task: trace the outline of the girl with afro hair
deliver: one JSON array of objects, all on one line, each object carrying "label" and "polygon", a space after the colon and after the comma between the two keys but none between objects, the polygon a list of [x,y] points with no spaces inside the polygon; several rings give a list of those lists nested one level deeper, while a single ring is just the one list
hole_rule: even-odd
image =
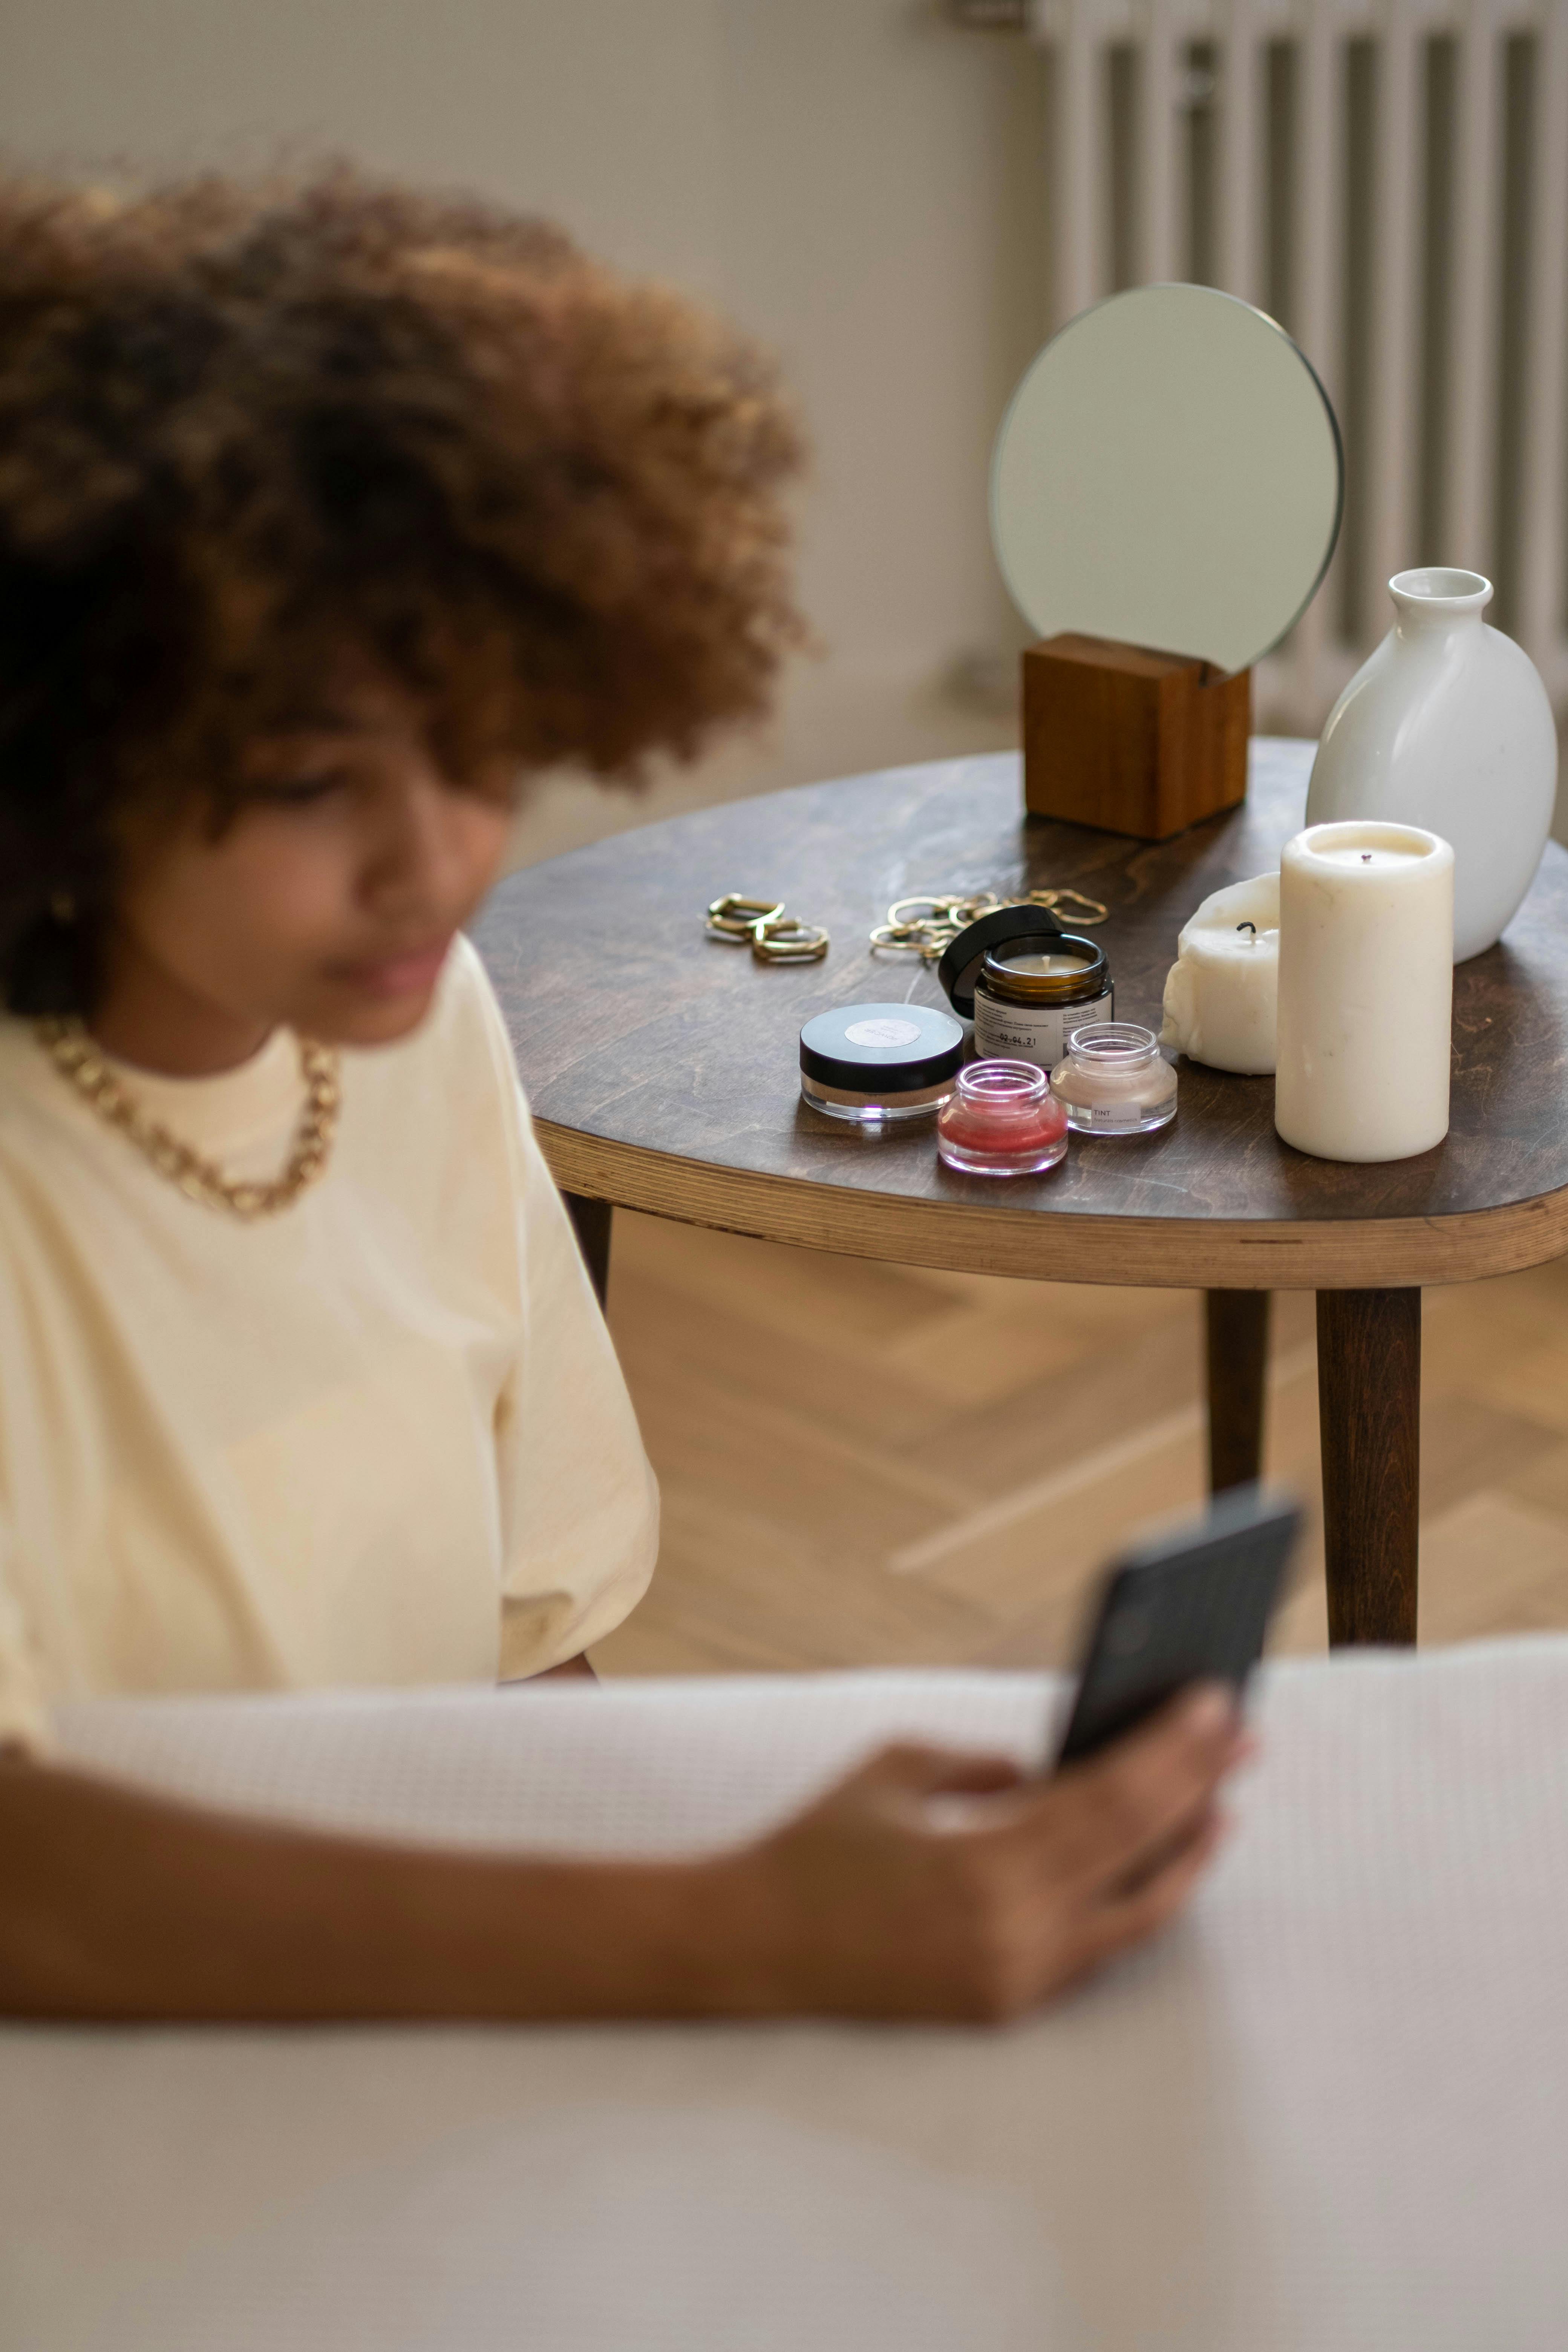
[{"label": "girl with afro hair", "polygon": [[521,1098],[499,1010],[463,930],[497,874],[525,780],[567,760],[616,782],[764,710],[782,658],[798,637],[782,497],[801,459],[796,428],[764,362],[668,291],[622,282],[547,227],[337,173],[289,186],[199,181],[124,200],[36,183],[0,187],[0,2007],[20,2016],[163,2018],[522,2017],[788,2011],[994,2016],[1024,2007],[1152,1929],[1179,1906],[1214,1842],[1214,1792],[1237,1748],[1225,1704],[1200,1697],[1095,1764],[1035,1785],[994,1761],[893,1750],[753,1847],[698,1863],[647,1864],[437,1853],[309,1833],[163,1801],[70,1769],[51,1753],[50,1707],[72,1696],[509,1679],[571,1671],[637,1601],[655,1563],[658,1500],[618,1367]]}]

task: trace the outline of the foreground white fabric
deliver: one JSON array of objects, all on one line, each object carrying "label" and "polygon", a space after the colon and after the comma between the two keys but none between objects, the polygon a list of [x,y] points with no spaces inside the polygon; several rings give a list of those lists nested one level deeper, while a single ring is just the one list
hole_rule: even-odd
[{"label": "foreground white fabric", "polygon": [[[0,2341],[41,2352],[1009,2352],[1135,2347],[1178,2352],[1552,2350],[1568,2344],[1568,1641],[1534,1640],[1410,1660],[1372,1656],[1276,1670],[1258,1694],[1266,1757],[1241,1801],[1241,1830],[1190,1919],[1163,1943],[1037,2023],[1005,2034],[812,2028],[173,2033],[13,2032],[0,2036]],[[1031,1753],[1054,1696],[1040,1677],[919,1675],[211,1705],[111,1703],[66,1715],[61,1737],[83,1759],[210,1798],[426,1835],[674,1849],[751,1828],[894,1728]]]}]

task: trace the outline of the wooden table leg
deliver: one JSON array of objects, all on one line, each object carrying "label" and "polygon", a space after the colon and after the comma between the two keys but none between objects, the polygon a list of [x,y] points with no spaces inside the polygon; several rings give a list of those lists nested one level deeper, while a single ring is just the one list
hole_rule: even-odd
[{"label": "wooden table leg", "polygon": [[590,1279],[602,1309],[606,1306],[613,1218],[613,1203],[563,1191],[562,1196],[574,1229]]},{"label": "wooden table leg", "polygon": [[1210,1489],[1213,1494],[1258,1479],[1261,1470],[1270,1295],[1266,1291],[1209,1291],[1205,1295],[1205,1343],[1208,1413]]},{"label": "wooden table leg", "polygon": [[1416,1638],[1421,1304],[1419,1289],[1319,1292],[1317,1301],[1319,1384],[1330,1643],[1415,1643]]}]

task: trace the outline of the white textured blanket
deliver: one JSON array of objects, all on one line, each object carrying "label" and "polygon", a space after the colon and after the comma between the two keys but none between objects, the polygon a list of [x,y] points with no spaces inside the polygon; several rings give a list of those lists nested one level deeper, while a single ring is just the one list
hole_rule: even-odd
[{"label": "white textured blanket", "polygon": [[[1568,2342],[1568,1642],[1537,1639],[1408,1660],[1374,1655],[1275,1669],[1258,1691],[1265,1755],[1242,1800],[1243,1827],[1188,1920],[1162,1943],[1036,2023],[1004,2034],[793,2027],[484,2032],[9,2032],[0,2036],[0,2343],[37,2352],[1008,2352],[1134,2347],[1173,2352],[1559,2352]],[[669,1851],[740,1834],[783,1811],[892,1731],[1035,1753],[1057,1693],[1041,1678],[961,1674],[656,1684],[395,1698],[105,1706],[69,1711],[61,1735],[85,1762],[207,1799],[405,1835]]]}]

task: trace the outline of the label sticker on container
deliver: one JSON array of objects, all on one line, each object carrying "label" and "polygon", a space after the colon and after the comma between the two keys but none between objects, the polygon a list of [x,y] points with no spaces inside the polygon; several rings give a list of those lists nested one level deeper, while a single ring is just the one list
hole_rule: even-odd
[{"label": "label sticker on container", "polygon": [[858,1022],[847,1028],[843,1034],[849,1044],[868,1047],[896,1047],[918,1043],[922,1034],[919,1025],[905,1021],[882,1017]]},{"label": "label sticker on container", "polygon": [[1071,1033],[1081,1025],[1114,1017],[1114,993],[1110,990],[1102,996],[1086,1004],[1027,1007],[1001,1003],[978,992],[975,1001],[975,1046],[980,1056],[1025,1059],[1048,1071],[1065,1057]]},{"label": "label sticker on container", "polygon": [[1093,1106],[1089,1108],[1091,1129],[1120,1129],[1137,1126],[1143,1113],[1143,1105],[1131,1101]]}]

